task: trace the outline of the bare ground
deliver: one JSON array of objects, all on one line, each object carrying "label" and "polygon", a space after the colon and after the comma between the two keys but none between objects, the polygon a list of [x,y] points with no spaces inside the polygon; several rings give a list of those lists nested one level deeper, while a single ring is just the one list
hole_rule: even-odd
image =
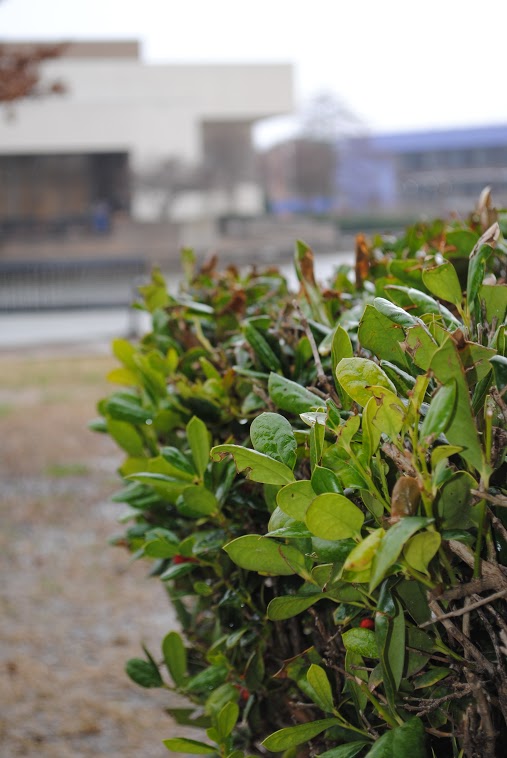
[{"label": "bare ground", "polygon": [[86,422],[96,415],[95,402],[110,390],[104,378],[114,362],[106,355],[89,355],[53,350],[52,354],[2,354],[0,362],[0,758],[84,758],[102,756],[157,758],[170,755],[160,741],[177,734],[197,738],[198,734],[175,725],[163,709],[178,702],[172,693],[156,690],[144,690],[131,683],[123,672],[126,659],[142,656],[142,641],[158,656],[160,640],[176,624],[159,581],[146,579],[147,564],[131,564],[129,554],[106,543],[119,530],[116,521],[123,507],[107,501],[119,484],[114,470],[122,458],[109,438],[87,431]]}]

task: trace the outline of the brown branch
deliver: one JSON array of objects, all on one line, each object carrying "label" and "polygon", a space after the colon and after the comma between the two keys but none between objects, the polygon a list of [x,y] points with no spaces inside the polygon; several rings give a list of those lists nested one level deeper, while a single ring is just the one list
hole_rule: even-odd
[{"label": "brown branch", "polygon": [[491,522],[494,527],[501,535],[507,543],[507,530],[500,519],[488,508],[488,514]]},{"label": "brown branch", "polygon": [[507,588],[500,591],[495,593],[494,593],[486,598],[482,598],[473,603],[467,605],[462,608],[443,614],[439,615],[434,619],[430,620],[419,625],[420,629],[433,624],[437,621],[441,621],[449,618],[461,616],[470,612],[482,606],[490,603],[507,595]]},{"label": "brown branch", "polygon": [[337,394],[335,389],[324,371],[316,342],[308,322],[299,305],[295,300],[293,305],[298,315],[301,324],[304,330],[311,347],[313,357],[317,371],[317,376],[318,382],[326,391],[335,403],[341,408],[341,402]]},{"label": "brown branch", "polygon": [[497,587],[497,581],[491,577],[487,577],[488,578],[475,579],[467,583],[460,584],[447,590],[437,597],[441,601],[447,601],[459,599],[494,589]]},{"label": "brown branch", "polygon": [[[495,589],[507,589],[507,577],[502,567],[487,560],[481,560],[481,569],[484,578],[495,580]],[[462,543],[456,540],[450,540],[448,543],[450,549],[463,561],[472,569],[474,566],[474,561],[475,557],[472,551]]]},{"label": "brown branch", "polygon": [[446,617],[438,603],[434,599],[428,603],[430,608],[436,618],[434,621],[441,621],[448,634],[460,644],[468,655],[475,660],[479,667],[489,675],[494,676],[495,668],[491,663],[476,647],[470,640],[450,619]]},{"label": "brown branch", "polygon": [[417,477],[417,472],[409,459],[391,442],[385,442],[382,446],[382,451],[393,460],[399,470],[413,477]]},{"label": "brown branch", "polygon": [[464,684],[462,687],[460,692],[454,692],[439,698],[431,699],[408,697],[403,698],[406,701],[417,701],[419,705],[405,705],[404,708],[410,711],[417,711],[416,716],[420,717],[436,709],[445,702],[466,697],[472,692],[472,686],[469,684]]},{"label": "brown branch", "polygon": [[470,489],[471,494],[480,499],[484,499],[493,504],[503,507],[507,507],[507,497],[500,495],[492,495],[486,492],[480,490]]},{"label": "brown branch", "polygon": [[499,698],[499,706],[506,724],[507,724],[507,700],[506,696],[507,692],[507,675],[503,661],[503,657],[498,640],[497,636],[491,624],[481,609],[478,613],[488,633],[494,648],[497,660],[497,676],[499,680],[498,688],[500,697]]}]

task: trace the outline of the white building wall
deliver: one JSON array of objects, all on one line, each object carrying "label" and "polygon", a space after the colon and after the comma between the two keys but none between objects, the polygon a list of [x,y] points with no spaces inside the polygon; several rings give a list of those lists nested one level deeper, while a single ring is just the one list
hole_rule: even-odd
[{"label": "white building wall", "polygon": [[292,71],[290,65],[147,65],[134,60],[76,60],[63,58],[44,65],[44,77],[49,81],[56,79],[63,81],[67,89],[66,94],[32,102],[22,102],[16,105],[12,119],[0,119],[0,154],[129,150],[135,166],[169,155],[196,162],[200,160],[200,120],[253,120],[289,112],[292,106]]}]

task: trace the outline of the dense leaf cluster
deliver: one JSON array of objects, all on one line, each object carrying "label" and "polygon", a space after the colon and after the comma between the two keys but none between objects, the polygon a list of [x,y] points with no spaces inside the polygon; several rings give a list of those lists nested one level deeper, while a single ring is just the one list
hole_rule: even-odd
[{"label": "dense leaf cluster", "polygon": [[150,655],[127,662],[127,673],[143,687],[166,687],[184,694],[195,707],[170,710],[177,722],[205,727],[205,740],[168,739],[168,750],[239,758],[247,754],[319,755],[328,758],[399,756],[495,756],[507,734],[507,670],[506,474],[507,415],[506,256],[499,218],[487,202],[467,222],[435,222],[410,228],[401,239],[359,239],[355,272],[341,266],[325,290],[314,281],[312,251],[298,242],[295,259],[300,291],[292,294],[277,269],[240,274],[233,267],[219,273],[213,263],[197,271],[191,251],[184,251],[185,284],[177,296],[170,295],[159,272],[142,291],[144,306],[153,314],[153,329],[137,346],[117,339],[112,348],[121,365],[108,378],[124,387],[101,402],[95,428],[109,433],[127,454],[119,471],[125,483],[113,500],[128,503],[125,533],[115,541],[153,562],[151,573],[160,577],[177,612],[183,635],[172,629],[163,641],[161,664]]}]

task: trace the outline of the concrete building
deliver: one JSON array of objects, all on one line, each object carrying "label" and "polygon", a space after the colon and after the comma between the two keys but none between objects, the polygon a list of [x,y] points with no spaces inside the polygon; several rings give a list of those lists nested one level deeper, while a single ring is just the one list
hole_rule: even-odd
[{"label": "concrete building", "polygon": [[451,212],[466,213],[472,209],[484,187],[491,186],[495,203],[499,207],[507,207],[507,125],[466,128],[367,136],[345,141],[340,147],[337,168],[337,209],[342,213],[369,213],[446,214]]},{"label": "concrete building", "polygon": [[43,64],[43,77],[64,83],[64,95],[17,102],[5,116],[0,112],[0,226],[5,234],[33,227],[50,231],[91,221],[98,231],[106,231],[110,213],[126,216],[140,222],[202,222],[224,214],[256,215],[264,209],[264,199],[256,174],[250,128],[258,120],[291,111],[292,107],[292,69],[290,65],[147,65],[140,60],[138,44],[127,42],[77,43],[68,45],[62,57]]}]

